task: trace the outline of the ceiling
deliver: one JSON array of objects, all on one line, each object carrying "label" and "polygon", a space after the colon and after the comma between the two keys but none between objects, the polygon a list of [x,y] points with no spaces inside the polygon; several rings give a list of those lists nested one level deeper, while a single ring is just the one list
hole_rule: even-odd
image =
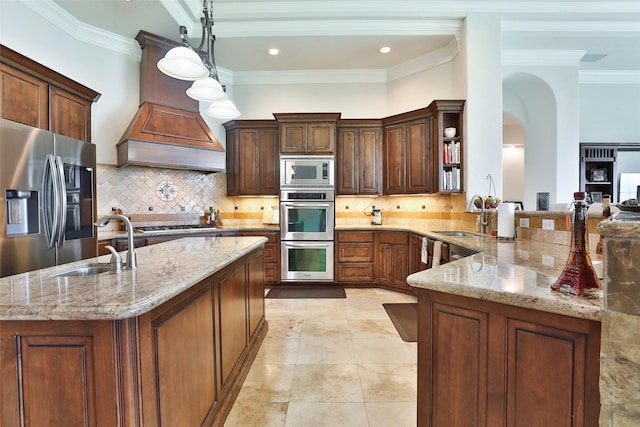
[{"label": "ceiling", "polygon": [[[462,36],[464,19],[469,15],[499,14],[502,20],[504,50],[516,52],[523,50],[534,52],[559,51],[582,51],[600,60],[580,62],[581,70],[613,72],[640,72],[640,2],[636,0],[555,1],[530,0],[361,0],[215,0],[214,7],[216,43],[215,59],[218,67],[231,72],[252,72],[306,70],[388,70],[437,51],[451,48]],[[186,25],[194,44],[199,43],[202,0],[52,0],[82,23],[132,39],[140,29],[178,41],[178,25]],[[273,57],[265,52],[273,46],[281,50],[280,55]],[[377,51],[381,46],[391,46],[392,52],[384,55]]]}]

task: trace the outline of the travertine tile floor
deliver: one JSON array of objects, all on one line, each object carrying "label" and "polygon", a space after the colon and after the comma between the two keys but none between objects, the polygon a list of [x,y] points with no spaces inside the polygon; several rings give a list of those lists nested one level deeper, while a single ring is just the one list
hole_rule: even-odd
[{"label": "travertine tile floor", "polygon": [[389,302],[416,302],[416,297],[379,289],[346,289],[347,299],[266,299],[266,318],[269,323],[269,330],[224,427],[382,427],[416,426],[416,370],[417,344],[403,342],[381,304]]}]

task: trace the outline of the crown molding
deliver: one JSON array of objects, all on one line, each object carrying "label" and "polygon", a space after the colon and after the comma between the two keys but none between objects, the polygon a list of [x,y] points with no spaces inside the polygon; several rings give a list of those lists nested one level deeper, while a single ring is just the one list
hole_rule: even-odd
[{"label": "crown molding", "polygon": [[387,70],[388,77],[388,81],[396,80],[437,66],[452,61],[460,51],[460,43],[458,38],[452,38],[452,39],[447,46],[441,48],[392,67]]},{"label": "crown molding", "polygon": [[19,0],[23,4],[42,17],[76,40],[84,42],[130,56],[135,60],[139,62],[141,59],[141,48],[135,40],[112,33],[83,23],[64,10],[52,0],[41,0],[37,1]]},{"label": "crown molding", "polygon": [[619,84],[640,85],[640,71],[615,71],[583,70],[579,72],[579,84],[603,84],[612,85]]},{"label": "crown molding", "polygon": [[546,66],[569,67],[579,67],[580,59],[586,54],[586,50],[540,50],[530,49],[514,50],[508,49],[502,51],[502,66]]},{"label": "crown molding", "polygon": [[368,0],[332,1],[327,0],[299,1],[272,1],[266,2],[258,1],[226,2],[215,5],[216,12],[228,21],[254,19],[304,19],[310,16],[323,17],[352,17],[361,19],[378,18],[392,19],[399,18],[438,18],[442,17],[461,18],[474,13],[510,13],[539,15],[542,13],[555,18],[559,14],[591,14],[600,18],[604,15],[640,13],[640,3],[633,1],[527,1],[492,0],[479,1],[451,0],[434,0],[428,1],[400,0],[372,1]]},{"label": "crown molding", "polygon": [[573,35],[581,34],[593,36],[595,32],[597,34],[609,33],[617,35],[623,34],[636,35],[640,33],[640,22],[623,21],[531,21],[505,20],[501,23],[502,32],[509,32],[538,33],[570,33]]}]

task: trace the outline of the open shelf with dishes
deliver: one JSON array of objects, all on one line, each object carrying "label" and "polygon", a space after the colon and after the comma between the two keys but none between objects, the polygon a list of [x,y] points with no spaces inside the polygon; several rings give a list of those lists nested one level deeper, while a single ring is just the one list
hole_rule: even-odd
[{"label": "open shelf with dishes", "polygon": [[436,111],[434,127],[434,140],[438,143],[433,145],[438,148],[439,166],[439,192],[444,193],[461,193],[463,189],[463,137],[462,133],[463,129],[463,113],[464,101],[448,101],[444,102],[434,101],[436,104]]},{"label": "open shelf with dishes", "polygon": [[581,144],[580,149],[580,190],[588,193],[592,201],[597,202],[601,202],[603,195],[607,194],[611,196],[611,203],[617,203],[617,169],[616,165],[617,151],[617,147],[612,146],[585,144]]}]

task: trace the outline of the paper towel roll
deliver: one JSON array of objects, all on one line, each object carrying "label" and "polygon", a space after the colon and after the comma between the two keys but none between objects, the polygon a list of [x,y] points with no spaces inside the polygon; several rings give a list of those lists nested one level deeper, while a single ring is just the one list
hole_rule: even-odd
[{"label": "paper towel roll", "polygon": [[497,238],[514,238],[515,232],[515,203],[499,203],[497,209],[498,217]]}]

